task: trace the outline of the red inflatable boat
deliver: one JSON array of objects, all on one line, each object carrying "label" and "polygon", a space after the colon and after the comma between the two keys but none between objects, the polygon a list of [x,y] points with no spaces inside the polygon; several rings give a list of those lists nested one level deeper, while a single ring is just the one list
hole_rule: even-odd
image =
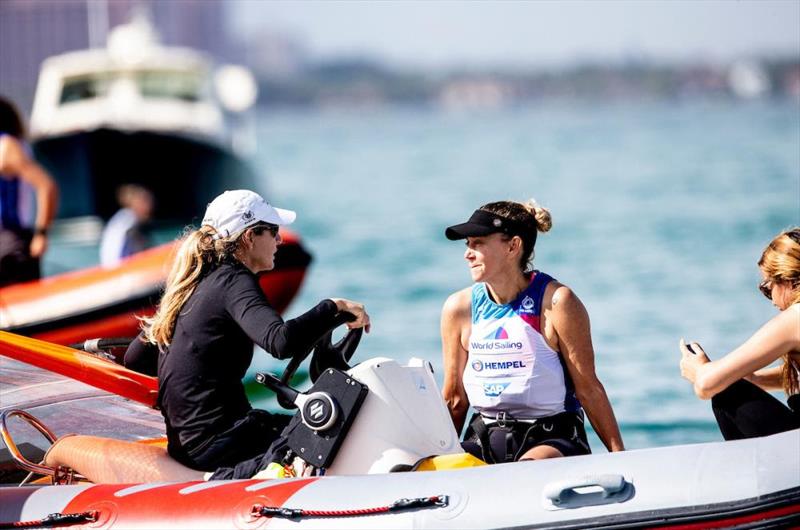
[{"label": "red inflatable boat", "polygon": [[[139,323],[136,317],[152,314],[165,280],[173,255],[174,243],[169,243],[132,256],[113,268],[95,267],[49,277],[36,281],[0,288],[0,330],[38,338],[59,344],[70,344],[96,337],[123,337],[137,335]],[[261,286],[270,302],[278,311],[283,312],[299,290],[311,259],[310,254],[304,250],[297,235],[283,228],[281,234],[283,241],[276,256],[276,268],[260,276]]]}]

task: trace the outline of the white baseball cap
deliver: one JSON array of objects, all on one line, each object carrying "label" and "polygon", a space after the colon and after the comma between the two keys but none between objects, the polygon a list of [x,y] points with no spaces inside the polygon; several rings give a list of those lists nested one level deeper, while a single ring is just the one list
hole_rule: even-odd
[{"label": "white baseball cap", "polygon": [[297,214],[293,211],[273,207],[258,194],[249,190],[229,190],[216,197],[207,207],[202,224],[213,227],[217,233],[214,238],[226,238],[260,222],[269,223],[275,225],[288,225],[295,221]]}]

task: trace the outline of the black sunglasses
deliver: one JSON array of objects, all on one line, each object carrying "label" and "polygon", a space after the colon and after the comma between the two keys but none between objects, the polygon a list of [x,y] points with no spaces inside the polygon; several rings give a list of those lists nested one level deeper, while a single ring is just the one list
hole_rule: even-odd
[{"label": "black sunglasses", "polygon": [[252,228],[256,235],[261,235],[265,231],[269,231],[273,237],[276,237],[279,231],[279,226],[274,224],[266,223],[262,223],[257,225]]},{"label": "black sunglasses", "polygon": [[768,300],[772,300],[772,280],[764,280],[759,283],[758,287],[761,292]]}]

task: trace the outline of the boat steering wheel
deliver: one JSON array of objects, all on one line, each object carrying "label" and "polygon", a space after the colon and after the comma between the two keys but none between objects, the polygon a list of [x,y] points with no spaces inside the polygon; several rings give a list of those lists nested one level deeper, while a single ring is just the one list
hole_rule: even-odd
[{"label": "boat steering wheel", "polygon": [[[341,340],[334,344],[332,342],[332,335],[334,330],[345,323],[354,321],[357,317],[350,312],[342,311],[337,314],[325,333],[306,350],[294,354],[279,380],[283,386],[288,387],[289,383],[299,367],[313,351],[312,359],[310,365],[310,376],[313,383],[325,369],[332,368],[346,370],[350,368],[348,362],[357,348],[363,333],[363,328],[350,329]],[[295,407],[294,403],[286,398],[281,392],[276,392],[278,402],[283,408],[290,409]]]}]

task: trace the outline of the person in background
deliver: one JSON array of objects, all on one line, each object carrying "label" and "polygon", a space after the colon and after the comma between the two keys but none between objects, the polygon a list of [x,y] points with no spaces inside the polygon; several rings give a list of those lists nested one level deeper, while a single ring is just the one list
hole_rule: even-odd
[{"label": "person in background", "polygon": [[152,193],[144,187],[134,184],[127,184],[120,186],[116,197],[122,208],[113,215],[104,228],[101,239],[100,250],[100,260],[102,267],[114,267],[124,258],[146,249],[150,246],[149,239],[143,230],[144,225],[151,219],[154,203],[154,199]]},{"label": "person in background", "polygon": [[249,478],[254,470],[248,465],[257,462],[279,435],[289,417],[276,415],[250,407],[242,380],[253,358],[255,343],[280,360],[307,350],[331,328],[340,312],[350,312],[357,318],[346,325],[350,328],[370,328],[369,317],[362,304],[344,299],[326,299],[296,318],[284,321],[264,297],[256,274],[273,269],[275,253],[281,242],[279,226],[293,223],[296,212],[273,207],[249,189],[224,192],[209,204],[200,228],[188,232],[180,243],[161,299],[154,317],[144,319],[142,331],[129,347],[124,358],[125,367],[159,377],[158,405],[165,419],[169,454],[181,463],[193,469],[210,472],[222,468],[230,470],[230,478]]},{"label": "person in background", "polygon": [[[709,399],[719,427],[725,440],[734,440],[769,435],[800,428],[800,311],[800,227],[795,227],[776,236],[764,250],[758,263],[763,278],[758,289],[781,311],[741,345],[719,360],[711,361],[697,341],[686,344],[682,338],[679,345],[682,356],[680,366],[682,376],[693,384],[696,395],[702,399]],[[766,391],[783,389],[788,396],[788,407],[784,405]],[[782,359],[781,366],[768,366],[778,359]]]},{"label": "person in background", "polygon": [[448,406],[456,429],[460,432],[471,404],[476,412],[465,435],[464,449],[490,463],[579,455],[591,453],[584,427],[584,409],[597,433],[609,451],[623,451],[624,446],[615,416],[603,386],[596,376],[589,318],[586,309],[570,288],[542,272],[531,269],[537,232],[548,232],[552,225],[550,212],[532,202],[525,204],[503,201],[486,204],[475,211],[467,222],[446,228],[445,236],[451,240],[466,239],[465,256],[474,284],[451,295],[444,304],[441,319],[444,373],[443,396]]},{"label": "person in background", "polygon": [[40,261],[47,248],[48,242],[47,233],[57,210],[58,196],[57,185],[46,171],[30,156],[28,148],[24,141],[25,133],[20,113],[8,99],[0,96],[0,287],[16,283],[38,279],[40,275]]}]

